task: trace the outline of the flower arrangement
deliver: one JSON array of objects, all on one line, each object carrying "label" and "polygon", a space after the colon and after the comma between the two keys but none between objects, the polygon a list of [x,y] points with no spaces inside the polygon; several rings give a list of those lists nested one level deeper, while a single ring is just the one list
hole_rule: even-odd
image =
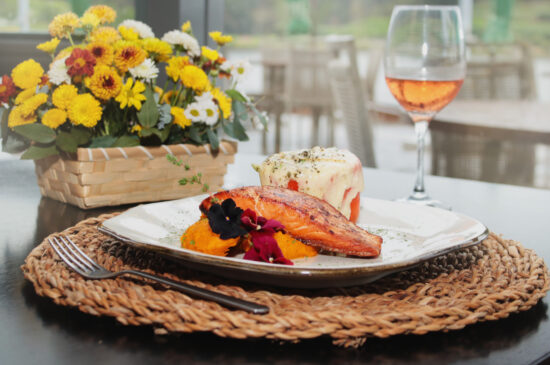
[{"label": "flower arrangement", "polygon": [[[158,39],[147,24],[134,20],[125,20],[116,28],[107,25],[116,19],[116,12],[107,5],[91,6],[81,17],[71,12],[55,16],[49,27],[52,40],[37,45],[38,49],[51,55],[52,61],[47,72],[33,59],[24,60],[12,70],[11,75],[2,76],[0,84],[0,105],[5,108],[1,124],[3,150],[9,152],[23,152],[22,159],[38,159],[62,153],[73,153],[79,147],[124,147],[182,143],[209,144],[217,150],[221,133],[238,140],[248,140],[242,122],[254,115],[254,120],[266,124],[265,118],[248,98],[235,88],[249,67],[248,62],[228,62],[218,49],[231,41],[233,37],[212,31],[209,36],[219,45],[217,50],[200,45],[193,35],[191,24],[187,21],[180,29],[170,31]],[[164,66],[168,79],[162,88],[156,84],[159,71]],[[62,38],[67,38],[71,45],[56,52]]]}]

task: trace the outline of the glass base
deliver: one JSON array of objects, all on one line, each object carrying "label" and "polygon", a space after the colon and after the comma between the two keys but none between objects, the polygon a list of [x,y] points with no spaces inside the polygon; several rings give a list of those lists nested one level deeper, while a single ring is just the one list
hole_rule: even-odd
[{"label": "glass base", "polygon": [[404,202],[414,204],[427,206],[434,207],[447,210],[452,210],[451,206],[444,203],[438,200],[430,198],[427,194],[423,193],[414,192],[413,194],[408,197],[404,198],[396,199],[396,201],[400,202]]}]

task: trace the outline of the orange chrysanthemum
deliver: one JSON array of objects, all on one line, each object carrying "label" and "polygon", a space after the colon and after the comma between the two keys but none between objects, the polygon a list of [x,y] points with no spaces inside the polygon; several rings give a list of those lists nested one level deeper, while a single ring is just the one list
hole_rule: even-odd
[{"label": "orange chrysanthemum", "polygon": [[145,59],[147,55],[145,51],[141,48],[137,46],[130,42],[120,42],[116,48],[114,60],[115,64],[119,70],[123,73],[127,72],[129,68],[132,68],[142,63]]},{"label": "orange chrysanthemum", "polygon": [[114,52],[112,47],[107,43],[99,41],[90,43],[87,47],[87,50],[89,50],[96,60],[97,64],[110,65],[112,64],[114,57]]},{"label": "orange chrysanthemum", "polygon": [[88,79],[87,86],[98,99],[106,100],[115,97],[119,94],[122,84],[122,79],[115,70],[106,66],[100,65],[95,68],[93,76]]}]

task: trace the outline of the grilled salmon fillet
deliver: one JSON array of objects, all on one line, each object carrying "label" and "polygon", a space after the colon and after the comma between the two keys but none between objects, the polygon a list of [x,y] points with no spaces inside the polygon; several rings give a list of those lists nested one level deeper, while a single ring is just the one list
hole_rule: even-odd
[{"label": "grilled salmon fillet", "polygon": [[257,214],[268,219],[275,219],[282,223],[289,234],[307,244],[324,250],[356,256],[367,257],[375,257],[380,254],[382,237],[371,234],[350,221],[335,208],[326,202],[310,195],[288,189],[269,186],[250,186],[219,192],[201,201],[200,208],[202,212],[206,213],[212,204],[212,200],[221,202],[227,199],[233,199],[238,207],[245,209],[249,208],[257,212]]}]

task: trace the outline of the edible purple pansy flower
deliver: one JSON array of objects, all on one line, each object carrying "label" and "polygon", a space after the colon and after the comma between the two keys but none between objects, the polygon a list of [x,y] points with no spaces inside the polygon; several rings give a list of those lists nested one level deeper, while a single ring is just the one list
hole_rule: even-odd
[{"label": "edible purple pansy flower", "polygon": [[273,236],[265,233],[258,233],[252,237],[252,242],[253,244],[245,254],[243,258],[249,260],[289,265],[293,265],[292,261],[289,260],[284,257],[281,250]]},{"label": "edible purple pansy flower", "polygon": [[258,216],[256,212],[250,209],[246,209],[241,216],[241,222],[244,227],[252,234],[259,232],[265,233],[270,235],[274,235],[276,231],[280,231],[284,229],[284,227],[279,221],[271,219],[269,220],[262,216]]},{"label": "edible purple pansy flower", "polygon": [[226,239],[235,238],[246,234],[247,230],[241,225],[241,217],[243,210],[236,205],[233,199],[225,199],[221,205],[216,203],[212,204],[206,215],[208,219],[212,231],[220,235],[220,239]]}]

